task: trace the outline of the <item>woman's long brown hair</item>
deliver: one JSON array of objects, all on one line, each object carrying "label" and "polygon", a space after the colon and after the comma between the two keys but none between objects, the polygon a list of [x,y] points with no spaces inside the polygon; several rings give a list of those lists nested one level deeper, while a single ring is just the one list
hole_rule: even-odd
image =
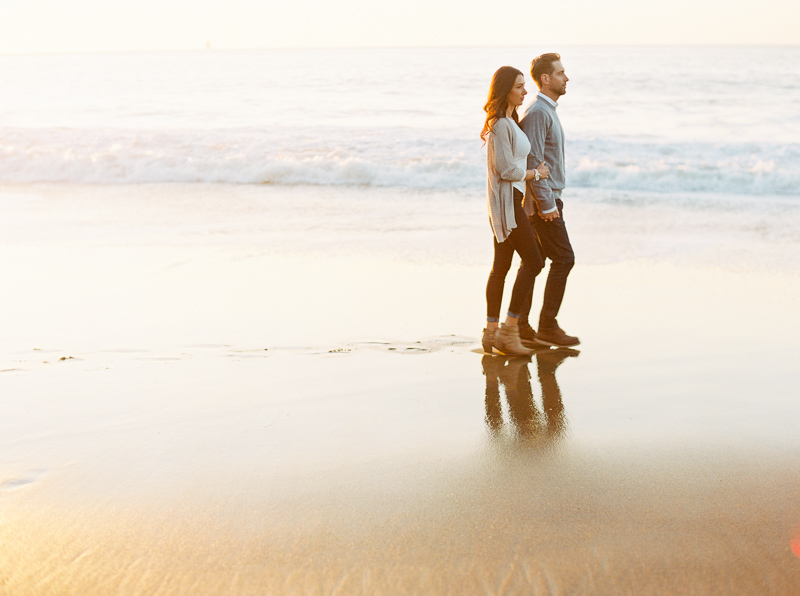
[{"label": "woman's long brown hair", "polygon": [[[513,88],[518,76],[524,76],[522,72],[515,68],[510,66],[503,66],[494,73],[491,83],[487,101],[483,109],[487,114],[483,129],[480,136],[485,143],[488,135],[497,119],[504,117],[508,108],[507,96]],[[512,113],[512,118],[519,124],[516,108]]]}]

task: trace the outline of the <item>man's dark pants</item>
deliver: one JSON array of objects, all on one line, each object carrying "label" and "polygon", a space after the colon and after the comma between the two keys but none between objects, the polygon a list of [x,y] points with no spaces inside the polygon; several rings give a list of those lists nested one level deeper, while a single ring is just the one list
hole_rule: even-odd
[{"label": "man's dark pants", "polygon": [[[563,202],[559,199],[555,199],[561,217],[548,221],[543,220],[536,211],[529,219],[537,239],[542,256],[551,261],[545,289],[542,309],[540,314],[538,330],[549,330],[557,327],[556,319],[564,296],[567,278],[574,264],[574,253],[566,229],[563,212]],[[525,325],[528,321],[532,303],[532,292],[527,297],[520,314],[520,323]]]}]

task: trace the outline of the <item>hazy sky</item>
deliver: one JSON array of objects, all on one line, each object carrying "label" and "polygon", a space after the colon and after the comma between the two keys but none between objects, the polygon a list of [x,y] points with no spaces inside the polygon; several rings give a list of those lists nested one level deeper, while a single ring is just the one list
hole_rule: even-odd
[{"label": "hazy sky", "polygon": [[0,52],[191,49],[204,47],[208,41],[216,48],[403,46],[582,44],[800,44],[800,3],[796,0],[762,0],[756,3],[739,0],[663,0],[655,4],[646,0],[562,0],[545,4],[524,0],[512,0],[502,3],[472,0],[395,0],[389,3],[372,0],[78,0],[1,0]]}]

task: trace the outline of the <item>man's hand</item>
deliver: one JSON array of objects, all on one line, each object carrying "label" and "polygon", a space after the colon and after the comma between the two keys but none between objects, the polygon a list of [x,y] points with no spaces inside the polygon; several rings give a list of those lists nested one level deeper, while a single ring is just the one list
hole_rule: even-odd
[{"label": "man's hand", "polygon": [[549,176],[549,168],[543,160],[536,169],[539,173],[540,179],[547,179]]},{"label": "man's hand", "polygon": [[545,221],[551,221],[556,219],[560,217],[559,211],[556,207],[556,210],[552,212],[545,214],[540,214],[541,219]]}]

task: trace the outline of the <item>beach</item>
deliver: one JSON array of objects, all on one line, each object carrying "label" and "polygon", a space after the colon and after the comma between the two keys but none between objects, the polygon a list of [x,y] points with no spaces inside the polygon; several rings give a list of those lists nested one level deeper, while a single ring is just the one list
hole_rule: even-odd
[{"label": "beach", "polygon": [[529,360],[482,355],[479,340],[492,244],[479,193],[341,187],[204,184],[19,184],[0,188],[5,211],[0,252],[4,272],[0,486],[0,593],[17,594],[794,594],[800,578],[800,482],[797,396],[800,304],[796,207],[777,197],[757,216],[735,209],[703,219],[704,207],[687,209],[654,200],[646,207],[581,189],[565,194],[565,213],[578,256],[559,321],[583,340],[577,351],[541,350]]},{"label": "beach", "polygon": [[[8,92],[0,95],[0,261],[2,275],[0,362],[0,592],[3,596],[496,595],[615,594],[637,596],[795,595],[800,584],[800,399],[800,169],[800,50],[796,47],[616,47],[572,46],[258,50],[0,55],[0,74]],[[557,108],[566,134],[566,183],[563,214],[577,258],[557,321],[582,341],[576,350],[539,349],[530,359],[485,355],[480,346],[493,244],[486,211],[486,152],[478,136],[490,77],[504,63],[526,71],[533,55],[559,50],[571,81]],[[751,80],[771,81],[768,100],[746,87]],[[545,272],[534,285],[534,314],[542,300]]]}]

